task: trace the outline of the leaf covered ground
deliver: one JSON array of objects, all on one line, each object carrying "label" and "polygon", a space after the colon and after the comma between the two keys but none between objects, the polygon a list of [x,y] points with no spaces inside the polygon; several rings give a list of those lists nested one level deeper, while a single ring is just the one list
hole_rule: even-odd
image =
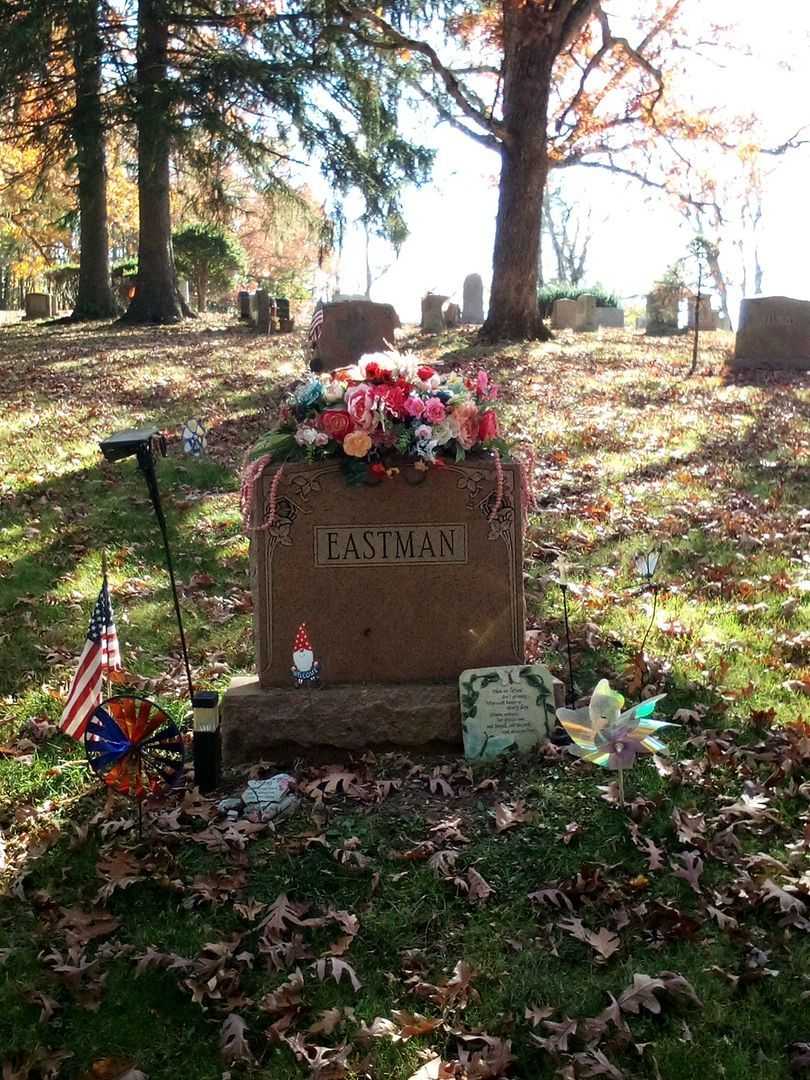
[{"label": "leaf covered ground", "polygon": [[[224,820],[191,790],[147,811],[144,841],[138,842],[131,805],[97,790],[75,747],[54,730],[98,586],[100,546],[106,546],[127,678],[183,717],[183,680],[158,538],[143,486],[131,462],[104,465],[96,441],[114,429],[152,421],[170,434],[194,414],[208,423],[210,455],[199,463],[182,457],[175,437],[158,471],[174,538],[196,683],[222,688],[232,672],[251,668],[250,596],[235,490],[238,462],[302,367],[299,338],[257,339],[232,324],[204,322],[171,329],[0,327],[0,880],[0,1065],[3,1077],[115,1077],[420,1078],[783,1078],[810,1073],[810,937],[810,556],[810,376],[724,376],[722,363],[730,338],[707,334],[698,376],[688,380],[689,343],[616,333],[562,337],[544,346],[481,349],[465,334],[414,340],[423,355],[465,368],[484,364],[501,384],[512,432],[535,450],[538,511],[529,530],[526,572],[530,653],[566,678],[559,592],[548,577],[560,551],[575,565],[571,612],[577,692],[585,695],[603,675],[632,698],[665,690],[663,713],[679,722],[670,760],[644,761],[627,777],[629,807],[618,807],[610,778],[555,748],[473,769],[459,760],[369,754],[296,768],[301,806],[280,826]],[[653,611],[632,567],[634,555],[657,544],[663,548],[658,605],[643,655],[639,651]]]}]

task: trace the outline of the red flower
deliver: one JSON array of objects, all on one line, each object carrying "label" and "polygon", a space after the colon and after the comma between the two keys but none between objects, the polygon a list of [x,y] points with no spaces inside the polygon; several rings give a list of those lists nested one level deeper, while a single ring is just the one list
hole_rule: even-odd
[{"label": "red flower", "polygon": [[342,442],[346,435],[354,429],[354,422],[346,410],[326,410],[319,415],[319,427],[331,438],[338,442]]},{"label": "red flower", "polygon": [[370,465],[370,471],[373,475],[378,476],[386,476],[386,469],[384,465],[380,462],[375,462]]},{"label": "red flower", "polygon": [[395,385],[386,389],[384,396],[386,408],[394,418],[400,418],[403,414],[406,399],[408,395],[402,387]]},{"label": "red flower", "polygon": [[371,361],[366,364],[365,373],[367,379],[377,379],[381,378],[382,370],[378,362]]},{"label": "red flower", "polygon": [[435,374],[435,370],[431,367],[427,366],[420,366],[417,370],[417,375],[420,380],[427,381]]},{"label": "red flower", "polygon": [[482,442],[497,438],[499,433],[497,415],[493,410],[487,410],[480,417],[478,438]]}]

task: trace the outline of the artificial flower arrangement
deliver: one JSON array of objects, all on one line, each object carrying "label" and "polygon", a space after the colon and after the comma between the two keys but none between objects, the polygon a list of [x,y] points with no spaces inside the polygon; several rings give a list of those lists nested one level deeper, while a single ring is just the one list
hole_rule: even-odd
[{"label": "artificial flower arrangement", "polygon": [[249,454],[252,461],[269,458],[272,462],[316,461],[329,457],[341,457],[349,483],[373,483],[397,475],[396,461],[409,460],[419,472],[442,466],[447,458],[459,462],[471,453],[494,452],[497,457],[509,451],[500,435],[498,419],[494,406],[498,390],[483,370],[473,379],[454,373],[443,375],[414,356],[391,351],[365,355],[356,365],[313,378],[299,387],[281,408],[275,428],[260,439]]}]

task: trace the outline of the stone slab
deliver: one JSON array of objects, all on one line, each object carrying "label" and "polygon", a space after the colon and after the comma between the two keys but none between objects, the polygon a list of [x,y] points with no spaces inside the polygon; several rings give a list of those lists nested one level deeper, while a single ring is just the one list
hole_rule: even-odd
[{"label": "stone slab", "polygon": [[445,323],[443,313],[444,305],[451,298],[445,295],[428,293],[421,300],[421,330],[430,333],[442,333],[445,328]]},{"label": "stone slab", "polygon": [[624,310],[620,308],[601,307],[597,307],[595,314],[597,328],[616,329],[622,329],[625,325],[625,317]]},{"label": "stone slab", "polygon": [[363,300],[349,300],[323,305],[323,320],[321,333],[311,359],[311,369],[315,371],[330,371],[355,364],[364,354],[389,350],[395,346],[395,331],[401,324],[393,305]]},{"label": "stone slab", "polygon": [[565,705],[563,685],[542,665],[524,665],[506,667],[484,668],[464,671],[459,678],[459,687],[465,755],[472,760],[490,760],[505,750],[513,747],[522,752],[530,750],[548,737],[556,725],[556,708]]},{"label": "stone slab", "polygon": [[475,273],[467,276],[463,284],[462,311],[462,322],[466,324],[482,324],[484,320],[483,293],[483,280],[479,274]]},{"label": "stone slab", "polygon": [[25,297],[25,306],[26,318],[30,319],[45,318],[50,318],[55,313],[54,310],[53,300],[50,294],[46,293],[28,292]]},{"label": "stone slab", "polygon": [[810,302],[782,296],[746,298],[742,301],[732,367],[764,367],[803,370],[810,369]]},{"label": "stone slab", "polygon": [[[339,462],[285,465],[276,488],[276,521],[256,534],[250,548],[257,668],[262,687],[288,688],[292,685],[293,645],[304,623],[324,687],[345,683],[454,682],[465,668],[524,662],[524,626],[521,480],[517,463],[503,463],[503,498],[497,507],[495,465],[486,457],[423,472],[402,461],[398,475],[371,485],[349,485]],[[259,506],[266,517],[277,467],[269,465],[261,476]]]},{"label": "stone slab", "polygon": [[582,294],[576,299],[577,309],[576,330],[586,332],[597,330],[596,311],[597,313],[596,301],[596,297],[591,294]]},{"label": "stone slab", "polygon": [[458,749],[461,745],[461,719],[457,684],[410,684],[393,687],[385,684],[345,685],[316,688],[262,688],[256,676],[235,677],[222,699],[221,723],[223,762],[226,767],[257,761],[294,748],[317,749],[329,747],[356,750],[372,747],[426,747]]},{"label": "stone slab", "polygon": [[576,329],[578,316],[578,305],[576,300],[562,298],[554,301],[551,319],[551,329]]}]

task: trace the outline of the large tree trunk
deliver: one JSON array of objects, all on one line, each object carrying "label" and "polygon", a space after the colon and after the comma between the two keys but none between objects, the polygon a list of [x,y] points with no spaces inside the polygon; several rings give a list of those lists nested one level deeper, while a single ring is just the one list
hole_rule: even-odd
[{"label": "large tree trunk", "polygon": [[503,120],[506,134],[501,149],[501,169],[489,313],[481,332],[481,339],[491,342],[506,339],[547,339],[549,334],[542,321],[538,305],[538,253],[540,241],[542,202],[548,171],[546,133],[552,68],[556,53],[556,43],[548,32],[547,15],[544,6],[519,0],[504,0],[504,65]]},{"label": "large tree trunk", "polygon": [[76,150],[80,227],[80,262],[78,291],[72,319],[110,318],[118,312],[110,279],[107,203],[107,178],[105,140],[101,98],[101,73],[103,45],[99,27],[98,0],[75,0],[70,9],[73,51],[76,103],[73,111],[72,132]]},{"label": "large tree trunk", "polygon": [[179,322],[183,317],[183,305],[177,288],[171,234],[170,189],[170,115],[168,95],[168,45],[169,37],[168,8],[163,0],[140,0],[138,10],[137,87],[139,226],[138,267],[135,294],[124,317],[126,322],[167,324]]}]

